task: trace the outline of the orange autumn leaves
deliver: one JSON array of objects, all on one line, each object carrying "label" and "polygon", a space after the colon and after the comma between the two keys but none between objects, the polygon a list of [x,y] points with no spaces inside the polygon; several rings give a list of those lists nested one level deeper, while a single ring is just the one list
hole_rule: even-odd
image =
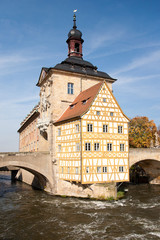
[{"label": "orange autumn leaves", "polygon": [[129,143],[130,147],[137,148],[148,148],[155,144],[155,133],[157,132],[157,128],[153,120],[149,121],[150,120],[146,117],[136,117],[132,119],[131,120],[129,124]]}]

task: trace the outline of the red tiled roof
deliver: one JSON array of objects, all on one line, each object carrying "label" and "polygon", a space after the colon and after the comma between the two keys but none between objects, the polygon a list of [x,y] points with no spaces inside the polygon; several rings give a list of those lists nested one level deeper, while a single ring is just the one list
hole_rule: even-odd
[{"label": "red tiled roof", "polygon": [[99,90],[103,83],[104,82],[101,82],[97,84],[80,93],[61,116],[55,123],[57,123],[71,119],[78,117],[79,117],[85,113],[89,108],[97,94]]}]

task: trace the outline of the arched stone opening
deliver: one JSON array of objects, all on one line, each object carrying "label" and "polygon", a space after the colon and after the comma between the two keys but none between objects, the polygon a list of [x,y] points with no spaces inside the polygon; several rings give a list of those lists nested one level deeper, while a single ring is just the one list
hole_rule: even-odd
[{"label": "arched stone opening", "polygon": [[45,176],[41,173],[37,172],[37,171],[30,168],[14,165],[11,165],[7,166],[7,165],[0,168],[0,169],[4,169],[4,168],[9,171],[11,171],[11,177],[12,181],[17,181],[15,180],[21,181],[32,186],[33,187],[37,189],[43,190],[49,192],[51,192],[52,186],[50,182],[46,176]]},{"label": "arched stone opening", "polygon": [[143,159],[145,160],[138,161],[130,167],[130,181],[136,184],[142,183],[159,184],[160,184],[160,161],[151,159]]},{"label": "arched stone opening", "polygon": [[129,172],[130,176],[130,182],[136,184],[145,183],[149,183],[149,177],[143,168],[137,163],[133,165],[131,166],[133,167],[131,167]]}]

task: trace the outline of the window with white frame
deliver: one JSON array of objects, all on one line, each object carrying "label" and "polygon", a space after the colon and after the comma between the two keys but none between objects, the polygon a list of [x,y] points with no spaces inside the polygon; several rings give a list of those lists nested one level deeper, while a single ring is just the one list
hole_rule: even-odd
[{"label": "window with white frame", "polygon": [[103,102],[106,102],[106,98],[103,98]]},{"label": "window with white frame", "polygon": [[95,151],[99,151],[100,149],[100,144],[98,143],[94,143],[94,149]]},{"label": "window with white frame", "polygon": [[64,170],[62,166],[61,171],[63,175]]},{"label": "window with white frame", "polygon": [[107,166],[103,166],[103,173],[106,173],[107,171]]},{"label": "window with white frame", "polygon": [[86,167],[86,173],[89,173],[89,167]]},{"label": "window with white frame", "polygon": [[110,112],[110,116],[113,116],[115,114],[112,112]]},{"label": "window with white frame", "polygon": [[96,115],[100,116],[98,115],[100,115],[100,111],[96,111]]},{"label": "window with white frame", "polygon": [[78,174],[78,167],[76,167],[75,170],[75,174]]},{"label": "window with white frame", "polygon": [[101,173],[101,167],[99,165],[97,168],[97,173]]},{"label": "window with white frame", "polygon": [[103,132],[106,133],[108,132],[108,125],[104,124],[103,127]]},{"label": "window with white frame", "polygon": [[91,143],[85,143],[85,151],[91,151]]},{"label": "window with white frame", "polygon": [[79,124],[76,124],[75,127],[76,134],[77,133],[79,132]]},{"label": "window with white frame", "polygon": [[72,83],[68,83],[68,94],[74,94],[74,84]]},{"label": "window with white frame", "polygon": [[67,168],[67,173],[70,174],[70,167]]},{"label": "window with white frame", "polygon": [[124,167],[123,166],[119,166],[119,172],[124,172]]},{"label": "window with white frame", "polygon": [[124,144],[120,144],[120,151],[123,152],[124,150]]},{"label": "window with white frame", "polygon": [[61,128],[58,128],[58,136],[61,136]]},{"label": "window with white frame", "polygon": [[76,143],[76,151],[80,151],[80,143]]},{"label": "window with white frame", "polygon": [[112,151],[112,143],[107,143],[107,151]]},{"label": "window with white frame", "polygon": [[118,126],[118,133],[122,133],[123,127],[122,126]]},{"label": "window with white frame", "polygon": [[58,145],[58,152],[61,152],[61,145]]},{"label": "window with white frame", "polygon": [[93,125],[91,124],[87,124],[87,131],[89,132],[93,132]]}]

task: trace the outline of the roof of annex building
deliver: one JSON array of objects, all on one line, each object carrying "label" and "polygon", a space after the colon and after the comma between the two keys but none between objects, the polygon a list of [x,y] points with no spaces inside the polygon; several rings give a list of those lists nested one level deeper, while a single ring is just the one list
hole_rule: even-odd
[{"label": "roof of annex building", "polygon": [[25,124],[26,124],[29,119],[36,113],[40,113],[38,111],[40,105],[40,101],[30,112],[20,124],[21,126],[18,130],[18,132],[21,130],[24,125]]},{"label": "roof of annex building", "polygon": [[57,124],[64,121],[70,120],[75,118],[79,118],[88,110],[92,103],[99,91],[101,87],[104,82],[101,82],[89,88],[88,89],[81,92],[69,106],[56,122],[53,123],[56,124]]}]

